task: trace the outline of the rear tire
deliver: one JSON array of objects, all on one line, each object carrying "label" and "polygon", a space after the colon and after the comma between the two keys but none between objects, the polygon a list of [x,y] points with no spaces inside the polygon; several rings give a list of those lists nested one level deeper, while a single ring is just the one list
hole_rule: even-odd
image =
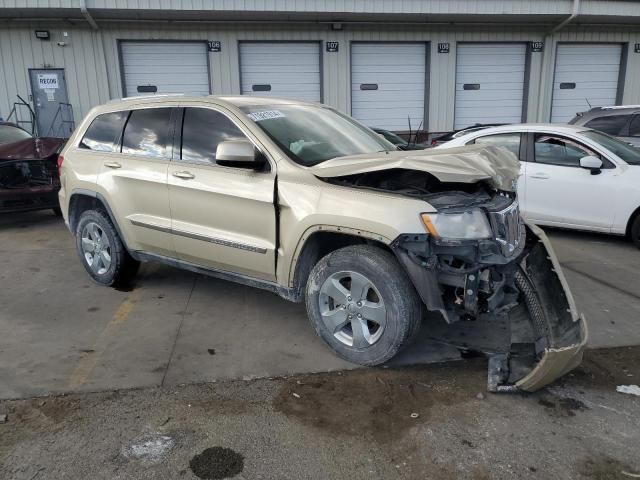
[{"label": "rear tire", "polygon": [[107,214],[99,210],[89,210],[82,213],[76,228],[76,245],[79,256],[86,271],[97,283],[107,286],[119,286],[131,280],[136,273],[140,263],[133,259],[126,250],[116,230]]},{"label": "rear tire", "polygon": [[640,214],[637,214],[634,219],[631,225],[630,232],[630,236],[632,241],[637,248],[640,248]]},{"label": "rear tire", "polygon": [[408,344],[419,328],[422,316],[422,304],[408,276],[392,254],[377,247],[366,245],[355,245],[336,250],[320,260],[311,271],[306,292],[306,305],[309,318],[316,332],[337,355],[350,362],[367,366],[379,365],[391,359]]}]

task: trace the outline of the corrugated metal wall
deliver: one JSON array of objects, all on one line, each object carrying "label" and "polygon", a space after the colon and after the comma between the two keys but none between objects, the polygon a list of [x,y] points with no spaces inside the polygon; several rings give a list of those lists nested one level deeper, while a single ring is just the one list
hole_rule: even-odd
[{"label": "corrugated metal wall", "polygon": [[[16,28],[2,26],[0,30],[0,117],[6,118],[12,107],[13,102],[17,101],[17,93],[27,100],[31,92],[28,69],[33,68],[64,68],[69,99],[73,106],[76,122],[94,106],[109,100],[109,93],[101,34],[85,29],[52,29],[52,40],[42,41],[34,37],[34,28]],[[69,44],[64,47],[57,46],[57,41],[63,41],[62,31],[67,31],[70,36],[63,39]]]},{"label": "corrugated metal wall", "polygon": [[[70,97],[78,121],[94,105],[123,96],[117,40],[218,40],[222,42],[222,51],[208,53],[212,89],[214,94],[240,94],[238,42],[242,40],[306,40],[339,42],[339,52],[333,53],[323,52],[322,74],[324,102],[350,113],[350,41],[409,41],[430,42],[429,115],[429,131],[446,131],[453,127],[457,42],[516,42],[545,41],[544,52],[532,53],[529,72],[528,121],[549,121],[556,42],[621,42],[629,45],[623,103],[640,105],[640,55],[633,52],[634,43],[640,43],[640,32],[626,31],[622,28],[605,30],[572,28],[550,37],[540,32],[509,26],[491,31],[481,26],[455,30],[442,26],[363,26],[345,25],[344,30],[332,31],[326,26],[306,24],[230,25],[205,25],[191,24],[182,27],[160,24],[156,27],[129,22],[105,25],[97,32],[77,27],[66,29],[58,24],[37,24],[21,27],[0,27],[0,80],[5,88],[0,88],[0,116],[7,115],[16,93],[29,95],[28,68],[56,67],[65,69]],[[53,37],[48,43],[35,39],[33,29],[48,27]],[[65,30],[70,34],[66,47],[58,47],[56,42]],[[437,43],[447,42],[451,45],[449,54],[438,53]]]},{"label": "corrugated metal wall", "polygon": [[[196,10],[201,11],[266,12],[320,13],[324,12],[404,14],[512,14],[517,15],[536,14],[540,15],[567,14],[571,12],[573,0],[398,0],[126,0],[86,0],[86,7],[97,11],[110,9],[182,11]],[[582,15],[638,15],[636,0],[582,0],[580,9]],[[78,0],[3,0],[3,7],[10,8],[51,9],[79,9]]]}]

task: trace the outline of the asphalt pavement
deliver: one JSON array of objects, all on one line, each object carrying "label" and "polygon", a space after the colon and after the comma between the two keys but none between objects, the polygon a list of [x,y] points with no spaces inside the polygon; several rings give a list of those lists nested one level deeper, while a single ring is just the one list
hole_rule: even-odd
[{"label": "asphalt pavement", "polygon": [[[45,211],[0,216],[0,398],[16,398],[54,393],[175,385],[186,383],[258,378],[349,369],[354,366],[334,356],[316,336],[307,319],[304,305],[290,303],[271,293],[153,263],[144,265],[129,289],[121,291],[96,285],[86,274],[77,256],[73,240],[60,218]],[[579,307],[589,322],[591,348],[640,344],[640,284],[637,273],[640,269],[640,252],[623,238],[555,230],[549,233]],[[456,349],[427,339],[431,330],[442,327],[442,321],[436,313],[423,324],[422,338],[392,363],[396,366],[429,363],[461,358]]]}]

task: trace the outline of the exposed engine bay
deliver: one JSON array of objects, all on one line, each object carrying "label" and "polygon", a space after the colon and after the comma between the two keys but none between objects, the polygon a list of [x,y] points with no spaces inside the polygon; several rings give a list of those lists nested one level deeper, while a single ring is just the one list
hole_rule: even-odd
[{"label": "exposed engine bay", "polygon": [[440,312],[447,323],[488,322],[489,331],[508,330],[501,345],[489,349],[477,348],[489,357],[488,389],[492,391],[526,390],[531,391],[538,389],[572,369],[580,363],[587,336],[585,320],[579,316],[558,262],[544,233],[537,227],[525,224],[520,216],[515,192],[496,190],[484,182],[466,183],[444,183],[428,172],[394,169],[327,179],[334,184],[394,193],[426,201],[441,214],[480,210],[487,216],[490,233],[486,238],[456,239],[435,236],[429,233],[400,235],[390,246],[408,274],[427,309]]},{"label": "exposed engine bay", "polygon": [[0,188],[5,189],[19,189],[51,185],[56,182],[57,177],[55,160],[16,160],[0,162]]}]

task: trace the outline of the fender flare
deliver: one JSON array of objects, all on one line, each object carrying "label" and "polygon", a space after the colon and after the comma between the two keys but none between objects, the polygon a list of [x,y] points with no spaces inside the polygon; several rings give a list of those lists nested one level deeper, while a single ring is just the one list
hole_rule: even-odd
[{"label": "fender flare", "polygon": [[316,224],[307,228],[300,237],[292,256],[289,265],[287,279],[287,285],[291,288],[295,288],[296,273],[301,253],[302,253],[307,242],[312,235],[319,232],[330,232],[342,234],[349,236],[371,240],[387,245],[391,244],[392,240],[383,235],[359,229],[355,229],[348,227],[335,225],[321,224]]},{"label": "fender flare", "polygon": [[[69,204],[71,207],[75,195],[76,196],[87,196],[96,199],[104,208],[119,236],[121,241],[127,250],[131,255],[131,251],[128,246],[125,238],[113,212],[108,202],[104,196],[98,192],[86,189],[79,188],[73,190],[69,198]],[[68,227],[72,234],[75,235],[70,221]]]}]

